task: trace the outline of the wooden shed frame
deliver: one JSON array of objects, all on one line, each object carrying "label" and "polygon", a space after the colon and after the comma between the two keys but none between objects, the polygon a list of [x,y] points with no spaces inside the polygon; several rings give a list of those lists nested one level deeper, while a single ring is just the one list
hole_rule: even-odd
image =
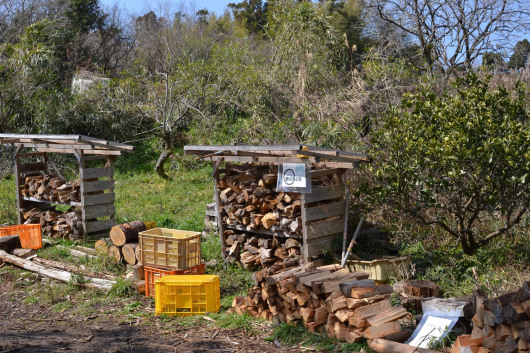
[{"label": "wooden shed frame", "polygon": [[[123,152],[131,152],[134,147],[129,145],[81,135],[48,135],[14,134],[0,134],[0,144],[12,144],[15,148],[14,156],[16,188],[16,200],[18,223],[23,224],[23,209],[31,207],[32,203],[43,203],[75,206],[81,210],[84,236],[105,232],[111,229],[116,224],[115,217],[116,213],[114,187],[114,161]],[[40,200],[22,195],[21,186],[25,183],[22,179],[23,173],[40,171],[48,174],[50,166],[55,174],[62,177],[61,173],[48,156],[48,153],[69,153],[75,156],[79,165],[80,193],[81,202],[60,203],[47,200]],[[105,162],[104,166],[96,168],[86,168],[86,162],[94,160]],[[24,157],[40,157],[40,162],[26,163],[21,163],[20,159]],[[101,221],[97,218],[109,218]],[[23,152],[24,149],[32,149],[29,151]]]},{"label": "wooden shed frame", "polygon": [[[364,154],[320,147],[297,144],[284,144],[280,145],[259,145],[196,146],[196,145],[184,146],[185,154],[198,155],[198,159],[210,159],[213,164],[212,174],[216,207],[215,212],[224,257],[226,246],[224,236],[224,230],[230,229],[272,236],[294,237],[282,231],[258,230],[247,231],[244,227],[224,224],[222,220],[222,214],[218,186],[220,165],[224,162],[249,163],[268,163],[278,165],[282,163],[303,163],[311,167],[310,178],[333,174],[338,177],[339,184],[331,186],[313,186],[310,194],[301,193],[302,241],[301,255],[304,262],[311,261],[311,257],[321,255],[324,249],[330,249],[332,241],[336,236],[344,231],[345,224],[346,194],[346,188],[342,180],[343,173],[361,163],[367,163],[371,160]],[[320,201],[327,201],[327,203],[316,206],[308,207],[309,203],[314,203]],[[331,221],[325,220],[334,217]]]}]

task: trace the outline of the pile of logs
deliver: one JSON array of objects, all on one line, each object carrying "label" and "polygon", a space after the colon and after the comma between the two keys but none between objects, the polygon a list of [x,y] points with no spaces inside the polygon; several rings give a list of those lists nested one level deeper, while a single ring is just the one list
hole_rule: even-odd
[{"label": "pile of logs", "polygon": [[98,240],[95,244],[95,249],[100,253],[107,254],[119,262],[124,262],[130,265],[135,265],[141,261],[140,249],[138,244],[139,238],[138,233],[147,230],[146,224],[138,219],[130,222],[113,226],[110,232],[110,237]]},{"label": "pile of logs", "polygon": [[237,232],[233,230],[226,230],[224,234],[227,247],[225,251],[225,260],[229,262],[240,262],[244,268],[251,270],[255,270],[259,268],[265,268],[276,264],[281,265],[286,262],[297,264],[300,257],[300,240],[294,238],[274,237]]},{"label": "pile of logs", "polygon": [[41,174],[43,175],[29,176],[25,176],[23,187],[21,191],[23,196],[30,197],[40,200],[44,200],[54,202],[66,203],[73,202],[80,202],[81,196],[79,191],[80,187],[80,180],[78,179],[72,182],[68,182],[61,177],[56,177],[52,175]]},{"label": "pile of logs", "polygon": [[[233,226],[239,226],[242,230],[251,231],[267,230],[272,232],[281,231],[293,236],[302,237],[301,202],[299,193],[292,193],[276,192],[277,176],[277,166],[271,165],[256,165],[250,164],[236,165],[227,162],[225,168],[220,170],[221,176],[217,184],[221,206],[222,223]],[[332,185],[338,181],[327,175],[312,180],[313,185]]]},{"label": "pile of logs", "polygon": [[33,208],[23,213],[24,224],[41,224],[42,236],[74,240],[82,238],[84,234],[81,211],[73,207],[64,212],[56,209],[53,205],[46,204],[39,207]]},{"label": "pile of logs", "polygon": [[403,323],[410,323],[411,315],[401,306],[393,307],[390,302],[392,288],[386,285],[377,285],[363,272],[351,273],[337,265],[315,267],[313,263],[286,269],[277,264],[255,273],[255,286],[249,289],[246,297],[234,297],[232,310],[239,314],[246,313],[272,321],[289,323],[300,322],[311,332],[323,330],[331,337],[336,337],[339,341],[357,342],[363,338],[369,339],[382,338],[402,342],[410,336],[410,331],[401,327]]},{"label": "pile of logs", "polygon": [[497,353],[530,352],[530,281],[526,281],[519,291],[514,292],[503,295],[497,298],[489,299],[482,297],[476,297],[475,301],[476,312],[472,319],[473,329],[471,335],[467,335],[459,336],[450,353],[471,352],[487,353],[492,352]]}]

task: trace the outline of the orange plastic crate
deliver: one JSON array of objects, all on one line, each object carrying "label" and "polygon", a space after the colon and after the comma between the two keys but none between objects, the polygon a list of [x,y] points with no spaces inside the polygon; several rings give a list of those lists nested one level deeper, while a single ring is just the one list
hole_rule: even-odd
[{"label": "orange plastic crate", "polygon": [[18,225],[3,227],[0,228],[0,237],[8,236],[13,235],[18,235],[21,243],[22,248],[29,249],[38,249],[42,248],[42,241],[41,228],[40,224],[29,224],[25,225]]},{"label": "orange plastic crate", "polygon": [[144,266],[145,282],[145,293],[146,297],[155,297],[155,281],[167,275],[203,275],[205,272],[205,263],[200,264],[192,267],[185,270],[177,270],[170,268],[166,267],[162,267]]}]

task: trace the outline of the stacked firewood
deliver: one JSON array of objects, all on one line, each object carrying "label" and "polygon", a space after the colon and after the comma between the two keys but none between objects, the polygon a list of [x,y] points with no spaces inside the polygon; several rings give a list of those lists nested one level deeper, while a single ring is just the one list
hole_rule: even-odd
[{"label": "stacked firewood", "polygon": [[30,197],[40,200],[44,200],[54,202],[66,203],[73,202],[80,202],[81,198],[79,190],[80,188],[80,181],[79,179],[72,182],[68,182],[61,177],[56,177],[51,175],[41,174],[43,175],[29,176],[25,176],[23,187],[21,191],[23,196]]},{"label": "stacked firewood", "polygon": [[73,207],[64,212],[56,209],[53,205],[47,204],[45,205],[28,210],[23,213],[24,224],[40,224],[41,226],[42,236],[74,240],[82,238],[84,233],[82,222],[82,218],[81,211]]},{"label": "stacked firewood", "polygon": [[401,327],[403,323],[410,323],[411,315],[401,306],[393,307],[390,302],[392,288],[386,285],[376,285],[366,272],[357,272],[351,273],[337,265],[315,267],[313,263],[286,269],[277,264],[255,273],[255,286],[249,289],[246,297],[236,297],[233,302],[233,311],[239,314],[246,313],[272,321],[292,323],[300,322],[311,332],[323,330],[331,337],[352,343],[363,339],[384,338],[397,341],[405,341],[410,335],[410,331]]},{"label": "stacked firewood", "polygon": [[141,262],[141,257],[139,245],[139,233],[148,229],[144,221],[136,220],[130,222],[113,226],[111,229],[109,238],[105,238],[98,240],[95,244],[96,251],[103,254],[107,254],[119,262],[124,262],[130,265],[135,265]]},{"label": "stacked firewood", "polygon": [[244,268],[251,270],[255,270],[259,268],[264,268],[275,264],[280,265],[284,263],[290,263],[297,264],[300,257],[300,253],[301,241],[294,238],[274,237],[263,235],[248,234],[243,232],[237,232],[233,230],[226,230],[224,234],[227,247],[225,251],[225,260],[229,262],[240,262]]},{"label": "stacked firewood", "polygon": [[530,352],[530,281],[526,281],[518,291],[506,294],[497,298],[489,299],[478,297],[475,300],[476,312],[472,319],[473,327],[472,335],[459,336],[451,352],[456,353],[467,351],[485,353],[492,352],[497,353]]},{"label": "stacked firewood", "polygon": [[[301,237],[302,233],[301,206],[300,194],[279,192],[276,191],[277,175],[277,166],[271,165],[256,165],[250,164],[236,165],[227,162],[225,168],[220,170],[221,176],[217,184],[221,206],[222,222],[227,225],[238,226],[241,230],[252,231],[267,230],[272,232],[281,231],[291,235]],[[323,176],[311,181],[315,185],[332,185],[338,181],[329,176]]]}]

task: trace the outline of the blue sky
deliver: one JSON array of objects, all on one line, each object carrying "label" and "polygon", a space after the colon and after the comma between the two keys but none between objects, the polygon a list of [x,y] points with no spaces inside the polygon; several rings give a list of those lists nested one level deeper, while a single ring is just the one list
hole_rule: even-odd
[{"label": "blue sky", "polygon": [[[107,7],[110,7],[117,3],[120,8],[126,9],[128,13],[141,15],[145,13],[147,9],[153,8],[157,9],[160,3],[165,3],[165,1],[128,0],[100,0],[100,4]],[[197,11],[201,9],[207,8],[210,12],[214,12],[219,15],[223,13],[227,6],[231,2],[237,3],[241,0],[191,0],[181,1],[177,0],[171,1],[171,0],[167,2],[173,5],[181,3],[185,4],[186,8]]]}]

